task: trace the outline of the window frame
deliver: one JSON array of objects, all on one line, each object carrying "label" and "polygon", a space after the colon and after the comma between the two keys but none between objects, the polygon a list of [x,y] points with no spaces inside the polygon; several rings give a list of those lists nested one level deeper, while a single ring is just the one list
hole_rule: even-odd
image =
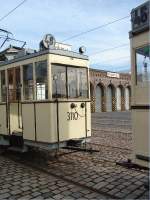
[{"label": "window frame", "polygon": [[136,48],[135,49],[134,53],[135,51],[134,55],[135,63],[135,85],[137,86],[141,86],[146,85],[147,87],[150,83],[150,79],[148,82],[148,83],[143,81],[141,82],[138,81],[138,72],[137,67],[138,69],[137,63],[138,65],[137,60],[137,50],[143,48],[147,46],[149,46],[150,49],[150,43],[146,44],[145,44]]},{"label": "window frame", "polygon": [[[33,69],[33,73],[34,87],[34,100],[37,101],[47,101],[49,98],[49,86],[48,71],[48,64],[47,59],[43,59],[45,60],[40,60],[33,63],[33,67],[34,65]],[[37,68],[36,64],[40,63],[44,62],[43,63],[45,62],[46,63],[47,77],[47,82],[46,87],[48,88],[46,88],[45,89],[45,99],[37,99],[37,81],[36,70],[36,66]],[[46,89],[47,89],[47,94],[46,94]],[[46,95],[47,95],[47,97],[46,99]]]},{"label": "window frame", "polygon": [[[5,84],[5,89],[7,86],[7,82],[6,73],[6,69],[2,69],[1,71],[0,69],[0,103],[6,103],[6,99],[7,91],[4,97],[2,94],[3,90],[2,89],[2,72],[4,72]],[[5,96],[5,100],[3,102],[3,99]]]},{"label": "window frame", "polygon": [[[35,77],[34,76],[35,72],[34,68],[35,64],[35,62],[32,62],[24,64],[22,66],[22,77],[23,91],[22,89],[23,95],[22,93],[23,97],[23,101],[28,101],[28,102],[36,100],[35,99]],[[32,88],[33,92],[32,90],[33,95],[32,93],[33,97],[32,99],[27,99],[25,95],[25,91],[24,76],[24,66],[28,66],[26,65],[32,65],[32,78],[33,84],[32,82],[33,87],[32,85],[33,89]]]},{"label": "window frame", "polygon": [[[65,99],[65,98],[68,99],[77,99],[81,100],[85,99],[89,99],[89,69],[88,67],[80,66],[69,65],[57,63],[51,63],[51,68],[56,65],[59,66],[65,67],[66,71],[65,69],[66,73],[66,97],[64,98],[60,98],[61,99]],[[82,97],[84,96],[80,97],[69,97],[68,92],[68,68],[82,69],[86,69],[86,75],[87,79],[86,77],[87,85],[87,97]],[[53,98],[52,96],[52,99],[58,99],[55,97]],[[53,91],[53,88],[52,89]]]}]

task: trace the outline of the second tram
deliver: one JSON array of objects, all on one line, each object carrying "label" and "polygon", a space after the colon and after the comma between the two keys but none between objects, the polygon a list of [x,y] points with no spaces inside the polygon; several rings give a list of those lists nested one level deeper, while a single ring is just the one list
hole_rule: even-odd
[{"label": "second tram", "polygon": [[150,143],[150,1],[143,4],[132,10],[131,14],[132,28],[130,34],[131,54],[132,76],[132,105],[131,107],[132,111],[133,133],[134,150],[133,155],[133,162],[141,166],[145,167],[149,167],[150,155],[150,151],[149,147]]}]

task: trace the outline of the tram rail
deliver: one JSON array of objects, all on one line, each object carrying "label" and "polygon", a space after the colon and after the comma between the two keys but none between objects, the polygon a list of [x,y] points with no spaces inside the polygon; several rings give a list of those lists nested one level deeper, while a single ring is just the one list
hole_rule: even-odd
[{"label": "tram rail", "polygon": [[101,195],[107,196],[105,197],[108,198],[114,199],[117,198],[113,195],[111,195],[100,190],[86,185],[84,185],[78,182],[77,184],[77,182],[67,178],[62,175],[58,175],[52,172],[53,171],[48,171],[43,165],[41,166],[36,164],[38,163],[31,162],[25,159],[25,156],[18,156],[19,154],[15,152],[16,153],[12,152],[14,153],[7,152],[6,154],[6,152],[0,155],[6,157],[14,162],[21,164],[22,164],[33,169],[36,169],[37,171],[45,173],[52,176],[63,180],[67,182],[83,188],[86,189],[90,190],[91,192],[95,192]]}]

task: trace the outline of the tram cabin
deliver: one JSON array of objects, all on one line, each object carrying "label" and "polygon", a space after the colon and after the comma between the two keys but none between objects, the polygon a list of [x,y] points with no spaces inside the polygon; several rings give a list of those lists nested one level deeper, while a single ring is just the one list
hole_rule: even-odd
[{"label": "tram cabin", "polygon": [[76,53],[71,51],[52,48],[54,49],[43,49],[38,52],[30,53],[32,54],[21,55],[11,60],[0,63],[0,143],[9,145],[22,147],[27,146],[33,146],[48,149],[54,149],[67,146],[69,140],[82,140],[91,136],[91,119],[89,85],[89,74],[88,63],[89,65],[88,57],[80,53]]},{"label": "tram cabin", "polygon": [[137,164],[141,166],[148,167],[150,159],[150,148],[149,150],[150,134],[150,32],[149,28],[150,20],[150,3],[149,1],[132,10],[131,15],[132,26],[132,30],[130,33],[131,55],[132,77],[132,107],[131,105],[132,110],[133,132],[134,138],[133,136],[134,146],[133,161]]}]

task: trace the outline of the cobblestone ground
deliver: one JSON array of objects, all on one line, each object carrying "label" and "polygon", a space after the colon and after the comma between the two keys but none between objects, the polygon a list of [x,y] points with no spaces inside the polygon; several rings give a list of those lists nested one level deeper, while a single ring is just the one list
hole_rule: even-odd
[{"label": "cobblestone ground", "polygon": [[67,182],[57,178],[53,176],[47,175],[46,173],[40,172],[36,170],[31,168],[15,162],[4,157],[0,156],[0,200],[7,199],[11,199],[9,200],[16,199],[22,199],[26,200],[27,199],[76,199],[80,198],[85,199],[89,199],[93,198],[98,199],[105,199],[105,197],[104,196],[86,189]]},{"label": "cobblestone ground", "polygon": [[28,154],[24,157],[28,162],[48,171],[51,175],[35,170],[28,166],[14,162],[3,156],[0,156],[0,199],[15,199],[20,198],[29,199],[36,198],[40,199],[44,198],[61,199],[133,199],[149,199],[148,190],[144,188],[144,184],[147,180],[148,176],[148,171],[140,171],[132,169],[127,169],[123,167],[116,165],[115,161],[126,160],[132,152],[132,144],[131,121],[130,111],[121,113],[96,113],[92,115],[92,138],[88,146],[100,151],[91,154],[86,152],[76,152],[68,154],[63,154],[67,151],[62,150],[59,157],[55,159],[50,155],[46,154],[43,152],[33,152]]}]

